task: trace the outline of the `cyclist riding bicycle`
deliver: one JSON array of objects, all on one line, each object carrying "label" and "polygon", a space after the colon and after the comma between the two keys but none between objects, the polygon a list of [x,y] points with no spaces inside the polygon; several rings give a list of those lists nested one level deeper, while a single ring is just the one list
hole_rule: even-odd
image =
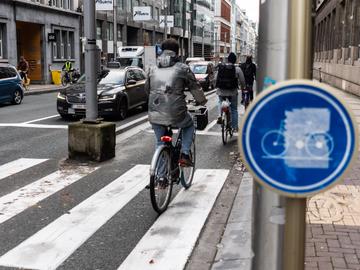
[{"label": "cyclist riding bicycle", "polygon": [[73,70],[72,62],[68,59],[64,64],[62,68],[63,71],[65,71],[65,75],[64,76],[66,77],[67,81],[70,81],[71,79],[71,77],[70,77]]},{"label": "cyclist riding bicycle", "polygon": [[222,101],[227,98],[230,102],[231,120],[231,125],[234,132],[238,132],[238,96],[239,84],[241,85],[241,89],[245,89],[245,81],[243,73],[240,68],[235,65],[237,58],[235,54],[231,52],[228,57],[228,64],[222,63],[218,65],[217,80],[216,82],[217,92],[216,92],[219,97],[219,103],[218,101],[219,111],[219,116],[217,122],[219,124],[221,124],[221,111]]},{"label": "cyclist riding bicycle", "polygon": [[25,60],[24,56],[21,56],[20,59],[18,66],[18,68],[21,78],[22,79],[26,82],[28,80],[27,75],[29,69],[29,65],[27,61]]},{"label": "cyclist riding bicycle", "polygon": [[157,146],[162,145],[161,137],[165,135],[167,126],[182,128],[182,148],[179,163],[185,166],[192,166],[192,162],[189,154],[195,129],[193,121],[191,116],[188,112],[186,102],[185,88],[189,88],[190,91],[197,103],[203,105],[207,102],[206,98],[194,75],[188,66],[180,62],[178,57],[179,49],[179,45],[177,41],[173,39],[167,39],[161,44],[162,53],[157,60],[157,66],[153,66],[149,68],[146,81],[145,88],[149,96],[149,120],[156,135]]},{"label": "cyclist riding bicycle", "polygon": [[[256,66],[252,61],[252,56],[250,55],[248,55],[246,59],[246,62],[240,65],[240,67],[243,72],[245,78],[246,86],[249,92],[250,103],[253,99],[253,87],[254,81],[256,78]],[[242,100],[241,102],[243,105],[244,101],[244,95],[242,95]]]}]

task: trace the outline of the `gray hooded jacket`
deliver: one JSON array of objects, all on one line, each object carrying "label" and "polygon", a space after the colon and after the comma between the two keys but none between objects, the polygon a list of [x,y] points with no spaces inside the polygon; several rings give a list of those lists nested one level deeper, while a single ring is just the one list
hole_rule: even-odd
[{"label": "gray hooded jacket", "polygon": [[149,95],[149,119],[150,123],[168,126],[185,127],[189,126],[193,123],[190,115],[188,114],[184,91],[187,86],[198,104],[204,105],[207,101],[207,100],[200,86],[197,82],[194,75],[188,66],[182,63],[178,62],[176,54],[174,52],[165,50],[159,58],[157,66],[151,67],[148,72],[147,80],[145,85],[145,89]]}]

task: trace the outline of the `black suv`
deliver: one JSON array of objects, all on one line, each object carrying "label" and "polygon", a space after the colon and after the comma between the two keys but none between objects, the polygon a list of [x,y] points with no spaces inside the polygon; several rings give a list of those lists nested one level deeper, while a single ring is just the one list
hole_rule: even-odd
[{"label": "black suv", "polygon": [[[103,70],[101,77],[99,79],[97,87],[98,107],[99,116],[105,117],[108,116],[114,116],[121,119],[126,118],[128,110],[140,106],[147,107],[148,97],[144,89],[146,77],[144,72],[142,69],[135,67],[128,67],[120,69],[113,69]],[[57,97],[57,109],[62,118],[69,118],[73,116],[81,117],[85,117],[86,108],[85,75],[82,75],[76,83],[66,88],[61,90]]]}]

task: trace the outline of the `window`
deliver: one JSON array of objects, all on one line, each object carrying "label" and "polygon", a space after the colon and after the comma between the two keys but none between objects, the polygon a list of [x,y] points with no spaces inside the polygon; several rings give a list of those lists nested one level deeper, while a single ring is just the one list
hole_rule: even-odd
[{"label": "window", "polygon": [[134,71],[135,70],[129,70],[127,73],[127,82],[131,80],[136,80],[136,75]]},{"label": "window", "polygon": [[108,22],[107,35],[107,40],[111,41],[115,39],[112,37],[114,37],[113,33],[114,31],[113,27],[113,23]]},{"label": "window", "polygon": [[56,38],[56,42],[53,43],[53,59],[74,59],[75,57],[75,52],[74,48],[75,40],[74,31],[63,29],[55,29],[54,31]]},{"label": "window", "polygon": [[102,38],[102,22],[98,20],[96,22],[96,39],[101,40]]},{"label": "window", "polygon": [[1,24],[0,22],[0,59],[2,59],[6,58],[5,51],[5,24]]},{"label": "window", "polygon": [[154,10],[154,12],[153,19],[159,21],[159,8],[156,7]]},{"label": "window", "polygon": [[142,71],[140,70],[134,70],[136,82],[137,81],[145,80],[145,77]]},{"label": "window", "polygon": [[0,79],[4,79],[16,77],[17,75],[17,71],[16,73],[15,69],[8,67],[0,67]]}]

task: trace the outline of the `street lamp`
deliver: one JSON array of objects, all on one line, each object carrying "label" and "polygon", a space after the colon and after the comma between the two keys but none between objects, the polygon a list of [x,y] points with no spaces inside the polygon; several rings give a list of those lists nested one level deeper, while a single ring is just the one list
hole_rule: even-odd
[{"label": "street lamp", "polygon": [[204,53],[205,55],[204,48],[204,36],[205,30],[204,32],[205,24],[206,19],[205,21],[205,19],[201,19],[202,27],[202,56],[204,59]]},{"label": "street lamp", "polygon": [[168,5],[167,0],[162,0],[162,4],[164,11],[165,9],[164,24],[164,40],[168,39],[167,38],[167,21],[168,9]]}]

